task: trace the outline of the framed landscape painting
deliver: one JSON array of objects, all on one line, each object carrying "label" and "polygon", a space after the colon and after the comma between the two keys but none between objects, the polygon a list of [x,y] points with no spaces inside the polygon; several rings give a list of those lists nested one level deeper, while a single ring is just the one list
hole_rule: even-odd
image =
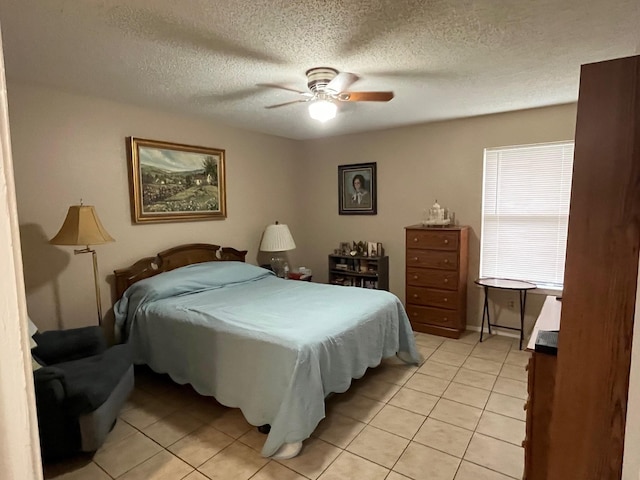
[{"label": "framed landscape painting", "polygon": [[129,164],[130,193],[132,217],[134,223],[170,222],[177,221],[212,220],[226,218],[225,151],[221,149],[209,148],[171,143],[160,141],[127,137],[127,153]]},{"label": "framed landscape painting", "polygon": [[377,203],[376,162],[338,166],[339,215],[373,215],[377,214]]}]

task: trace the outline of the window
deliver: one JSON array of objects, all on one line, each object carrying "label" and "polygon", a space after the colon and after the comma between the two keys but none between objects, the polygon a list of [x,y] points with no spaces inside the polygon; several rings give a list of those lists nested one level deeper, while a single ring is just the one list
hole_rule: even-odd
[{"label": "window", "polygon": [[543,288],[562,288],[564,273],[574,146],[574,142],[559,142],[555,143],[485,149],[480,272],[480,277],[493,277],[523,280],[532,282]]}]

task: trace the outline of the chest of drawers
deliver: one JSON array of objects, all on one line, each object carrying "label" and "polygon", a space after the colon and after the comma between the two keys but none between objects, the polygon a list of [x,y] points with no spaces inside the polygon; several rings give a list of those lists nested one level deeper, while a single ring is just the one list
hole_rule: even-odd
[{"label": "chest of drawers", "polygon": [[420,225],[406,226],[406,308],[413,330],[457,339],[466,327],[466,312],[468,253],[468,227],[464,226],[457,227],[431,228]]}]

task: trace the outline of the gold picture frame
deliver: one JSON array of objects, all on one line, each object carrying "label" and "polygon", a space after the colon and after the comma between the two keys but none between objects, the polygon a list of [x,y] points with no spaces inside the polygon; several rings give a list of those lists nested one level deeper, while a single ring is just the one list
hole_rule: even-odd
[{"label": "gold picture frame", "polygon": [[129,178],[132,221],[136,223],[153,223],[183,221],[220,220],[226,219],[225,150],[131,137],[127,137],[127,155],[129,166]]}]

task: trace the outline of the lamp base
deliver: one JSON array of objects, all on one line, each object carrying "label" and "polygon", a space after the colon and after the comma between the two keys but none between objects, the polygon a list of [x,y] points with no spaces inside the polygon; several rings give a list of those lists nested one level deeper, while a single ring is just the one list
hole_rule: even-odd
[{"label": "lamp base", "polygon": [[277,277],[281,278],[285,278],[285,265],[287,265],[287,261],[284,257],[277,255],[273,255],[270,261],[270,265],[272,270],[276,275]]}]

